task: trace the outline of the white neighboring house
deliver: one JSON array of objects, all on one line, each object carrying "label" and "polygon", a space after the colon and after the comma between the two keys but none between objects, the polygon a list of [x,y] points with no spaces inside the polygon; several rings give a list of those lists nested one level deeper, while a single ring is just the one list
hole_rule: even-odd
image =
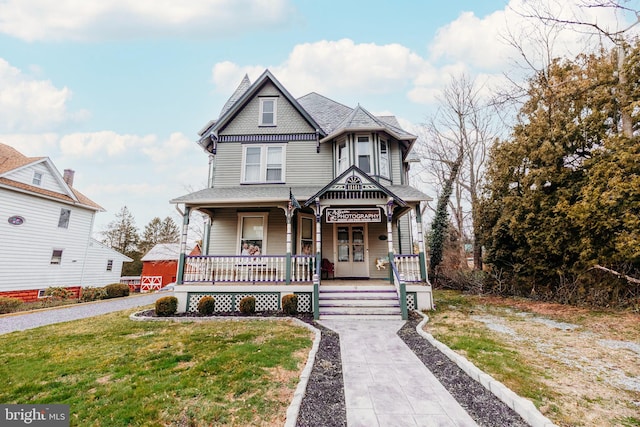
[{"label": "white neighboring house", "polygon": [[95,214],[105,210],[73,187],[74,171],[67,169],[62,176],[48,157],[27,157],[8,145],[0,143],[0,296],[12,296],[28,301],[37,299],[49,287],[67,287],[77,295],[83,286],[97,286],[119,281],[123,262],[131,259],[99,243],[91,237]]}]

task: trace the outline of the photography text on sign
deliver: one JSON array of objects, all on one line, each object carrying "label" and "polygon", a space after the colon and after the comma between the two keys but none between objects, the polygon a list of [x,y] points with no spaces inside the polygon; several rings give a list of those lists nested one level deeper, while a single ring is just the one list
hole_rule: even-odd
[{"label": "photography text on sign", "polygon": [[372,222],[380,222],[381,220],[380,210],[376,208],[372,209],[364,208],[361,209],[355,208],[349,209],[326,209],[327,223],[339,223]]}]

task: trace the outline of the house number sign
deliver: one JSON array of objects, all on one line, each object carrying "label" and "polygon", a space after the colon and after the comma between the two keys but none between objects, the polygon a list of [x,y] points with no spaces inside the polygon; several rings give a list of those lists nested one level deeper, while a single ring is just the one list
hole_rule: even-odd
[{"label": "house number sign", "polygon": [[377,208],[364,208],[342,209],[338,209],[328,208],[326,211],[326,219],[327,223],[351,223],[374,222],[381,222],[381,217],[380,210]]}]

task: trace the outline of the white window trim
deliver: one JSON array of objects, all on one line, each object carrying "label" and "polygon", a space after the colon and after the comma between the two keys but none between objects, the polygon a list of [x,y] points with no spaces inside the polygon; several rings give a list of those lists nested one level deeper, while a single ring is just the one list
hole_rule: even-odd
[{"label": "white window trim", "polygon": [[316,234],[315,236],[316,230],[316,219],[314,215],[310,214],[298,213],[298,227],[297,239],[296,246],[297,244],[297,249],[296,253],[299,255],[304,255],[302,249],[302,223],[303,219],[307,219],[312,221],[312,234],[311,238],[312,242],[311,255],[314,255],[316,250],[315,247],[316,241],[315,243]]},{"label": "white window trim", "polygon": [[[272,127],[277,126],[277,97],[260,97],[259,118],[259,126]],[[273,101],[273,123],[263,123],[264,113],[264,101]]]},{"label": "white window trim", "polygon": [[[282,183],[286,182],[286,144],[244,144],[242,150],[241,181],[244,184],[259,184]],[[266,181],[267,173],[267,147],[280,147],[282,150],[282,170],[281,179],[278,181]],[[247,148],[255,148],[260,147],[260,177],[258,181],[248,181],[245,176],[246,172],[246,152]]]},{"label": "white window trim", "polygon": [[[70,221],[71,209],[65,208],[61,208],[58,224],[58,228],[61,229],[69,229]],[[67,210],[68,214],[66,224],[61,224],[62,216],[63,218],[63,212]]]},{"label": "white window trim", "polygon": [[38,186],[42,186],[44,175],[42,172],[38,171],[34,171],[32,179],[32,184]]},{"label": "white window trim", "polygon": [[[50,261],[50,265],[61,265],[62,263],[62,258],[64,254],[64,249],[55,248],[53,249],[52,249]],[[60,251],[60,253],[59,262],[55,263],[53,262],[54,260],[54,252],[57,252],[55,251]]]},{"label": "white window trim", "polygon": [[373,150],[371,137],[368,135],[356,135],[355,141],[356,145],[355,149],[356,153],[355,163],[360,169],[360,143],[359,138],[367,138],[368,147],[369,165],[369,171],[363,171],[368,174],[375,174],[373,160]]},{"label": "white window trim", "polygon": [[[379,175],[384,178],[391,179],[391,159],[390,146],[389,141],[384,139],[380,139],[379,144],[378,154],[379,158],[378,160],[379,168]],[[382,170],[382,144],[386,145],[387,170],[385,171]]]},{"label": "white window trim", "polygon": [[237,243],[236,253],[240,255],[242,251],[242,227],[244,218],[249,217],[261,217],[263,221],[263,233],[261,255],[266,255],[267,250],[268,220],[269,212],[239,212],[238,214],[236,239]]},{"label": "white window trim", "polygon": [[[336,148],[336,164],[337,176],[348,169],[350,165],[350,160],[349,145],[347,141],[342,141],[337,143]],[[340,146],[344,144],[344,155],[345,153],[344,162],[344,168],[341,168],[340,157]]]}]

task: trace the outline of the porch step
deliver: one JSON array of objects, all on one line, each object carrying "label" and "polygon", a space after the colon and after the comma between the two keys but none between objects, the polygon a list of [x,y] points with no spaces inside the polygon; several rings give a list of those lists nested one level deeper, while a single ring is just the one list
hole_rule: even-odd
[{"label": "porch step", "polygon": [[395,288],[391,286],[348,285],[350,286],[321,286],[319,292],[319,301],[320,319],[364,318],[371,319],[401,319],[401,314],[399,300]]}]

